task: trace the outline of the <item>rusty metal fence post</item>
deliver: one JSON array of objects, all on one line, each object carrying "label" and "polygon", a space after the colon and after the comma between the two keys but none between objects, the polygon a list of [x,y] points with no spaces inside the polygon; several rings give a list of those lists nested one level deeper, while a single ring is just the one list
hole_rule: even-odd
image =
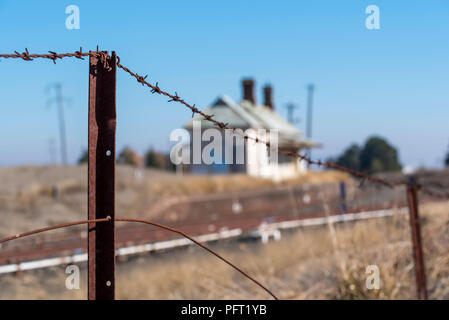
[{"label": "rusty metal fence post", "polygon": [[99,54],[90,56],[89,73],[89,123],[88,152],[89,156],[88,165],[88,219],[111,218],[111,222],[101,223],[89,223],[88,228],[88,300],[113,300],[115,296],[115,233],[114,226],[115,204],[115,143],[116,121],[116,55],[114,51],[110,57],[106,51]]},{"label": "rusty metal fence post", "polygon": [[427,300],[428,298],[426,279],[424,260],[423,253],[421,235],[417,194],[418,188],[415,178],[411,177],[407,186],[407,196],[409,209],[411,230],[412,235],[413,249],[413,253],[415,265],[415,270],[417,293],[418,299]]}]

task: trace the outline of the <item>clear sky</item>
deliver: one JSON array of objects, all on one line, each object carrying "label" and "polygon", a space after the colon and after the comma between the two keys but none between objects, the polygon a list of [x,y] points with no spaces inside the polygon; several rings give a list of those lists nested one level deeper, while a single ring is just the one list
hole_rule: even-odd
[{"label": "clear sky", "polygon": [[[117,50],[123,64],[143,74],[169,91],[176,91],[186,100],[204,110],[219,94],[227,94],[237,101],[241,98],[240,79],[247,75],[256,79],[258,101],[262,101],[261,88],[267,81],[273,85],[276,108],[286,116],[285,104],[291,101],[301,105],[295,116],[302,118],[297,127],[305,131],[306,84],[311,82],[316,85],[313,138],[325,146],[312,154],[316,158],[325,158],[339,153],[352,142],[362,143],[371,134],[384,136],[399,149],[400,160],[404,165],[440,167],[449,142],[449,0],[412,1],[401,0],[391,1],[322,1],[248,1],[238,0],[216,1],[38,1],[0,0],[0,53],[10,53],[28,48],[30,52],[72,52],[82,46],[84,50],[95,49],[98,44],[101,50]],[[0,166],[33,163],[49,163],[49,139],[59,140],[56,106],[45,103],[54,94],[44,89],[58,80],[62,83],[64,95],[71,98],[71,103],[66,105],[67,136],[70,162],[74,163],[87,142],[88,62],[69,58],[54,65],[51,61],[41,60],[30,62],[1,59],[0,64]],[[149,146],[168,151],[170,130],[181,127],[192,115],[183,105],[170,103],[139,85],[119,69],[117,89],[118,127],[117,138],[118,148],[128,145],[143,153]],[[365,8],[372,3],[380,8],[380,30],[368,30],[365,26]],[[65,25],[67,5],[76,4],[80,10],[80,30],[68,30]]]}]

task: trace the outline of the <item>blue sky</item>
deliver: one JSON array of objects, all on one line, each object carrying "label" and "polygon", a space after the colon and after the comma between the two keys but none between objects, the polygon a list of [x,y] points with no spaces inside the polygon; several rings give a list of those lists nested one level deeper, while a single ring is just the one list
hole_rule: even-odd
[{"label": "blue sky", "polygon": [[[292,101],[301,105],[296,115],[303,120],[297,126],[305,130],[306,85],[311,82],[316,85],[314,120],[314,139],[324,144],[324,148],[313,152],[313,156],[322,159],[339,153],[352,142],[362,143],[370,134],[382,135],[399,148],[401,163],[414,166],[440,166],[449,142],[449,2],[443,0],[417,1],[298,1],[128,1],[47,1],[33,2],[0,0],[0,52],[7,53],[27,48],[32,52],[72,52],[82,46],[84,50],[97,48],[117,51],[123,64],[148,76],[149,80],[170,91],[176,91],[186,100],[204,109],[220,94],[227,94],[237,101],[241,98],[240,79],[247,75],[256,79],[258,101],[262,101],[261,88],[267,81],[273,85],[276,108],[286,116],[285,104]],[[72,103],[66,106],[67,135],[70,162],[74,162],[87,144],[88,62],[68,58],[55,64],[45,60],[31,62],[4,60],[0,61],[0,165],[11,165],[50,162],[48,139],[59,141],[56,106],[45,107],[50,96],[44,89],[56,81],[62,82],[64,95],[71,98]],[[169,147],[169,135],[172,129],[182,127],[192,114],[180,104],[166,103],[166,99],[152,94],[119,69],[117,88],[118,127],[117,140],[119,149],[126,144],[142,152],[151,146],[166,151]],[[380,7],[380,30],[369,30],[365,28],[366,8],[370,3]],[[80,30],[67,30],[65,8],[72,3],[80,8]]]}]

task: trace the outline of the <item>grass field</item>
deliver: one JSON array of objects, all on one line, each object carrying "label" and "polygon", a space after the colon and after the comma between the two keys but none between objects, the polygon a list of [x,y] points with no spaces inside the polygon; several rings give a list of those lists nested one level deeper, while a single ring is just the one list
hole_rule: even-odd
[{"label": "grass field", "polygon": [[[334,225],[335,233],[330,232],[329,226],[300,229],[290,234],[283,234],[282,240],[263,245],[259,242],[249,243],[226,242],[213,247],[267,286],[282,299],[414,299],[416,295],[408,215],[398,215],[392,217]],[[195,246],[188,249],[142,256],[128,261],[119,261],[117,268],[117,299],[264,299],[270,296],[225,264]],[[421,209],[424,249],[430,299],[449,299],[449,202],[422,205]],[[0,276],[0,299],[86,299],[86,279],[85,266],[82,270],[81,290],[66,290],[64,267],[56,268],[27,272],[19,276],[11,275]],[[367,275],[364,271],[368,265],[378,265],[381,282],[379,290],[368,290],[365,285]]]},{"label": "grass field", "polygon": [[[7,236],[50,225],[85,219],[87,215],[87,165],[79,166],[38,166],[0,167],[0,214],[4,221],[9,222],[0,224],[0,236]],[[273,188],[288,184],[292,185],[305,182],[312,184],[316,183],[335,182],[349,178],[347,175],[332,171],[320,172],[310,172],[299,178],[279,183],[266,179],[254,178],[245,175],[211,176],[193,176],[187,175],[179,177],[172,173],[149,169],[138,169],[128,166],[118,165],[116,172],[116,216],[125,217],[152,217],[158,214],[158,208],[171,199],[223,192],[234,191],[244,191]]]}]

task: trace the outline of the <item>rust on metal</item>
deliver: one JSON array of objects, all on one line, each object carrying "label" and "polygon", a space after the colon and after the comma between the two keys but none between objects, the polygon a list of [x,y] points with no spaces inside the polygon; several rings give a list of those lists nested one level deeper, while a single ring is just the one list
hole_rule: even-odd
[{"label": "rust on metal", "polygon": [[417,293],[418,299],[427,300],[428,298],[426,279],[424,260],[423,253],[421,236],[419,214],[417,194],[418,186],[414,178],[410,178],[409,182],[407,186],[407,196],[409,208],[411,230],[413,246],[413,253],[415,265],[415,270]]},{"label": "rust on metal", "polygon": [[114,226],[115,206],[115,142],[116,120],[116,56],[114,51],[110,57],[106,52],[98,52],[90,55],[89,80],[89,143],[88,152],[89,156],[88,165],[88,219],[110,218],[112,222],[105,224],[89,223],[88,228],[88,299],[93,300],[111,300],[115,298],[115,230]]}]

